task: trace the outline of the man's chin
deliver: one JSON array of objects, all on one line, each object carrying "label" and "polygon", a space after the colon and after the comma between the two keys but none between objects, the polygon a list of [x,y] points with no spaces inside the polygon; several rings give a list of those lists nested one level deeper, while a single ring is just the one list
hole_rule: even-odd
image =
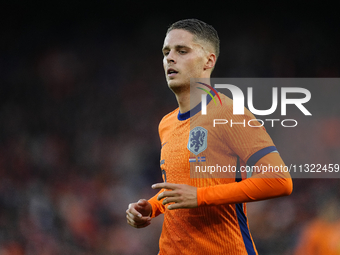
[{"label": "man's chin", "polygon": [[190,83],[188,84],[178,81],[172,80],[168,80],[168,86],[174,93],[178,93],[188,89],[189,87],[190,89]]}]

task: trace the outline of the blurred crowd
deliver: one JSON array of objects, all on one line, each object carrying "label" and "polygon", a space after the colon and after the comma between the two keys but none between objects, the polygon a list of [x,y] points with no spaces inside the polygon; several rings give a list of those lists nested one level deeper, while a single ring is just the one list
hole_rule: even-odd
[{"label": "blurred crowd", "polygon": [[[126,224],[125,211],[129,203],[153,196],[152,184],[160,181],[158,123],[164,115],[177,107],[175,97],[167,87],[162,68],[162,58],[161,49],[167,25],[175,21],[171,19],[158,22],[149,18],[135,26],[132,30],[106,26],[99,22],[86,21],[60,25],[33,22],[18,26],[13,25],[13,31],[4,34],[0,55],[0,255],[115,254],[120,255],[157,254],[159,235],[161,231],[162,216],[145,229],[134,229]],[[216,25],[221,39],[221,55],[214,72],[213,77],[339,77],[340,69],[338,41],[328,36],[321,26],[312,23],[288,24],[278,32],[265,20],[248,27],[244,24],[237,31],[230,26]],[[327,235],[313,236],[313,232],[320,233],[315,224],[328,232],[340,233],[339,225],[340,179],[295,179],[293,194],[288,197],[249,204],[248,209],[251,231],[260,255],[311,254],[302,252],[312,241],[316,250],[325,245],[330,252],[314,254],[340,254],[340,236],[335,234],[330,241]],[[294,130],[267,128],[286,163],[340,163],[340,106],[336,101],[340,93],[338,86],[326,89],[320,86],[313,88],[312,96],[322,98],[313,109],[313,116]],[[318,246],[317,241],[324,242]]]}]

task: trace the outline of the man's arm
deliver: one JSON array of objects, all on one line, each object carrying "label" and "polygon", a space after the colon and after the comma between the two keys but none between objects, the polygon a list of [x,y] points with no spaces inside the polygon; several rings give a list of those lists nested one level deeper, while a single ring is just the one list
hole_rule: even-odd
[{"label": "man's arm", "polygon": [[165,190],[163,189],[162,189],[154,196],[148,200],[152,207],[152,211],[150,215],[151,218],[153,218],[159,215],[160,214],[164,213],[165,209],[165,207],[161,201],[157,199],[159,195],[160,194]]},{"label": "man's arm", "polygon": [[142,199],[141,198],[138,202],[129,204],[128,208],[126,212],[127,223],[133,227],[138,228],[142,228],[147,226],[151,224],[151,220],[152,218],[157,216],[161,213],[164,213],[165,208],[161,201],[157,200],[158,195],[162,192],[164,191],[162,190],[155,195],[155,196],[148,200]]},{"label": "man's arm", "polygon": [[[204,205],[215,205],[240,203],[263,200],[291,194],[292,190],[292,181],[289,173],[285,172],[267,172],[265,173],[258,173],[250,178],[239,182],[232,183],[200,188],[198,188],[183,184],[159,183],[152,186],[154,188],[170,189],[170,191],[161,192],[158,197],[158,201],[164,198],[163,204],[174,203],[168,206],[168,209],[191,208]],[[259,160],[255,165],[259,167],[262,166],[284,166],[284,163],[278,153],[270,153]]]},{"label": "man's arm", "polygon": [[[198,205],[215,205],[229,203],[239,203],[263,200],[283,196],[290,195],[293,188],[292,182],[289,172],[274,172],[258,173],[253,176],[252,177],[242,181],[233,183],[209,187],[199,188],[197,192]],[[278,153],[270,153],[259,160],[255,165],[260,168],[262,166],[285,166],[285,165]]]}]

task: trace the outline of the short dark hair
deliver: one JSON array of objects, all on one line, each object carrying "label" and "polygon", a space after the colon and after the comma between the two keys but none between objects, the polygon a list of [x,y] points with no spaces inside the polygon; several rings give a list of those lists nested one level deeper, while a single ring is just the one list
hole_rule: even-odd
[{"label": "short dark hair", "polygon": [[210,25],[200,20],[196,19],[186,19],[175,22],[168,28],[166,35],[167,34],[172,30],[175,29],[182,29],[187,31],[193,34],[195,38],[196,39],[205,41],[212,45],[215,51],[216,57],[216,59],[219,55],[220,51],[220,41],[216,30]]}]

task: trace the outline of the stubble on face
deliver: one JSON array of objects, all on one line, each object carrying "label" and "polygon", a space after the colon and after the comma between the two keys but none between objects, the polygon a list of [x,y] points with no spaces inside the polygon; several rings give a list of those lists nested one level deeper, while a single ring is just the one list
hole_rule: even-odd
[{"label": "stubble on face", "polygon": [[[190,92],[190,78],[200,78],[202,75],[204,64],[204,54],[205,52],[203,47],[198,41],[194,39],[194,35],[189,32],[185,30],[178,29],[174,29],[168,33],[165,39],[163,48],[163,52],[164,56],[163,63],[168,86],[176,95],[180,94],[184,92]],[[169,70],[173,69],[176,73],[169,74]]]}]

